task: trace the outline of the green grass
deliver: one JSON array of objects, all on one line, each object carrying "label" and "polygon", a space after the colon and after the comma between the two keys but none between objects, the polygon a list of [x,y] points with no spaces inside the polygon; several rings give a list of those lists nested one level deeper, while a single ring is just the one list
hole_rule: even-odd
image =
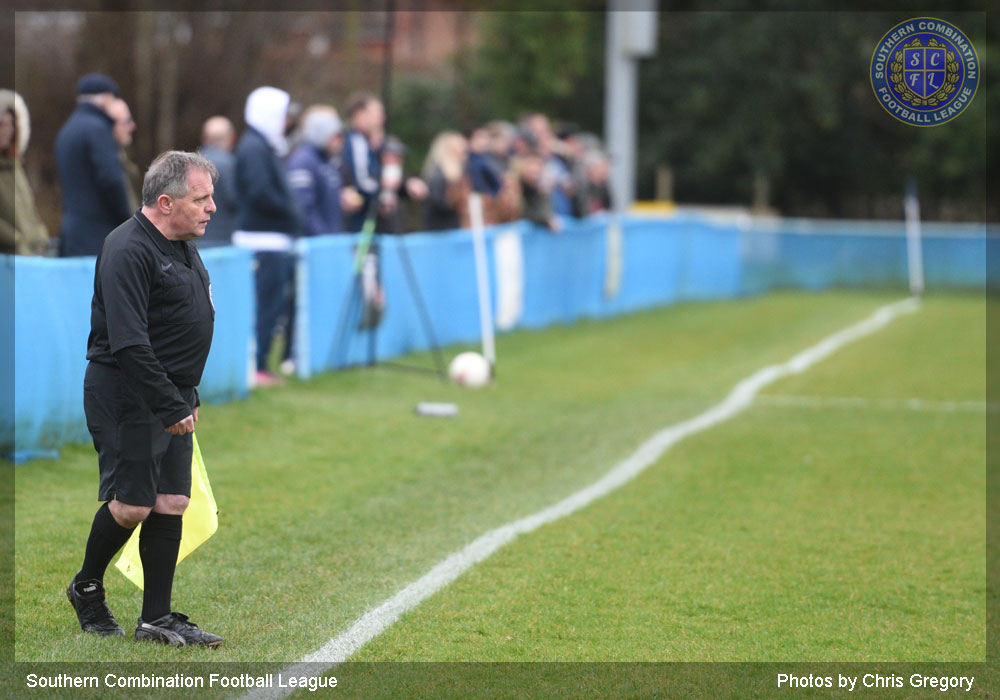
[{"label": "green grass", "polygon": [[[513,544],[417,609],[355,656],[359,660],[427,660],[870,661],[985,660],[985,423],[982,413],[934,413],[872,407],[783,408],[765,405],[682,443],[639,479],[594,505]],[[931,299],[923,311],[847,348],[804,374],[779,382],[768,391],[785,394],[983,400],[985,368],[983,305]]]},{"label": "green grass", "polygon": [[[248,401],[203,408],[197,433],[220,508],[220,531],[178,568],[173,606],[227,639],[221,650],[174,650],[81,636],[62,589],[78,567],[96,503],[97,461],[91,446],[67,446],[59,460],[31,462],[15,471],[16,661],[292,661],[313,650],[446,556],[492,528],[545,507],[595,480],[657,429],[695,414],[720,400],[737,381],[762,366],[783,360],[895,298],[884,294],[833,293],[818,295],[781,294],[738,302],[689,304],[614,319],[501,336],[498,384],[480,392],[465,391],[422,376],[383,369],[341,372],[254,393]],[[590,507],[512,543],[415,610],[357,654],[358,660],[981,660],[985,653],[985,426],[981,414],[785,407],[763,403],[731,421],[680,443],[638,479]],[[983,400],[985,379],[984,303],[971,297],[930,297],[922,310],[768,390],[780,394]],[[141,593],[111,568],[105,579],[113,611],[128,630],[141,609]],[[455,401],[461,408],[456,419],[419,418],[412,410],[420,400]]]}]

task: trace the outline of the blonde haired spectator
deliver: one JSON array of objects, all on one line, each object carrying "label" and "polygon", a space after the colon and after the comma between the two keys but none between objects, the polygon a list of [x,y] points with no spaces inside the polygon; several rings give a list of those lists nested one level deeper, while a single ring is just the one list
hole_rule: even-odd
[{"label": "blonde haired spectator", "polygon": [[423,177],[428,187],[428,193],[425,201],[423,226],[425,230],[431,231],[456,229],[461,227],[460,207],[468,188],[466,181],[465,168],[467,153],[467,141],[461,134],[451,131],[445,131],[437,135],[431,145],[423,170]]}]

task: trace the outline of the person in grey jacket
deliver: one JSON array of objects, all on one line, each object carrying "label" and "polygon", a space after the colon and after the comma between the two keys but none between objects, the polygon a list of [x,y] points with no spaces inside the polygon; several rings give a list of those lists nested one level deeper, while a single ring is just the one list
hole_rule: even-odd
[{"label": "person in grey jacket", "polygon": [[199,248],[203,248],[230,244],[232,233],[236,230],[239,211],[239,202],[236,186],[236,160],[232,152],[236,141],[236,132],[231,121],[226,116],[213,116],[206,120],[202,127],[201,146],[199,153],[214,163],[220,175],[215,186],[214,198],[217,208],[203,238],[198,242]]}]

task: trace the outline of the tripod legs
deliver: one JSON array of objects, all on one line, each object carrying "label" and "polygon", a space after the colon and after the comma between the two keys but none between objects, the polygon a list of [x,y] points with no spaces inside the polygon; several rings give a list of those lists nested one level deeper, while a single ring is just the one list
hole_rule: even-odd
[{"label": "tripod legs", "polygon": [[[351,328],[357,323],[364,320],[365,290],[364,266],[352,275],[350,291],[342,307],[332,350],[331,365],[336,368],[347,364],[347,348]],[[434,360],[435,367],[434,371],[443,382],[447,380],[446,366],[433,327],[432,322],[417,280],[409,253],[402,236],[397,236],[392,239],[396,246],[410,295],[415,305]],[[371,325],[363,323],[361,330],[367,333],[367,366],[371,367],[377,365],[376,338],[378,324]],[[385,247],[373,244],[369,252],[376,254]]]},{"label": "tripod legs", "polygon": [[432,352],[437,372],[442,381],[446,381],[447,375],[443,357],[432,326],[431,320],[413,270],[412,263],[402,236],[396,238],[397,247],[410,290],[418,310],[419,315]]}]

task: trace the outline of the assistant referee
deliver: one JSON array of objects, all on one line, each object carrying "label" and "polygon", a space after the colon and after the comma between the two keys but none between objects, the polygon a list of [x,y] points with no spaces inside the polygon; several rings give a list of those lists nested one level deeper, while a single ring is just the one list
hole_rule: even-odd
[{"label": "assistant referee", "polygon": [[82,567],[66,589],[83,631],[106,636],[126,636],[106,603],[103,577],[108,564],[141,521],[139,548],[145,583],[142,609],[134,639],[177,645],[219,646],[224,639],[201,629],[181,613],[171,611],[171,594],[182,529],[182,515],[188,504],[191,486],[192,436],[200,402],[197,390],[213,338],[214,310],[209,277],[193,241],[202,236],[216,207],[212,198],[217,172],[212,162],[195,153],[168,151],[155,158],[144,178],[141,209],[106,236],[97,258],[84,389],[84,405],[88,428],[99,456],[100,485],[98,499],[104,502],[94,517]]}]

